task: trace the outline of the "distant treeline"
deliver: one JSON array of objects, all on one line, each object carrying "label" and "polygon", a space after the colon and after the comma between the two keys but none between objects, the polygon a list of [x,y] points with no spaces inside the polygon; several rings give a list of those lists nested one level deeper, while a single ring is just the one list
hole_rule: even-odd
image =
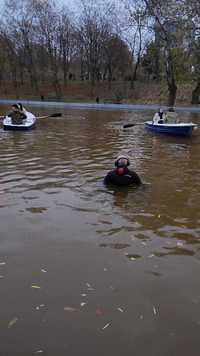
[{"label": "distant treeline", "polygon": [[11,86],[18,92],[24,85],[29,85],[34,92],[41,92],[45,85],[51,84],[58,98],[62,98],[62,91],[69,81],[86,81],[90,83],[91,91],[97,86],[100,81],[106,81],[111,88],[113,81],[130,81],[130,89],[134,88],[135,80],[145,81],[149,80],[160,81],[165,79],[168,87],[168,105],[173,106],[176,98],[178,83],[183,82],[195,82],[191,94],[191,102],[195,104],[199,103],[200,91],[200,34],[199,30],[200,14],[200,3],[195,0],[122,0],[121,4],[110,1],[103,5],[100,0],[81,0],[78,13],[74,13],[67,6],[60,7],[52,0],[7,0],[0,21],[0,90],[5,90]]}]

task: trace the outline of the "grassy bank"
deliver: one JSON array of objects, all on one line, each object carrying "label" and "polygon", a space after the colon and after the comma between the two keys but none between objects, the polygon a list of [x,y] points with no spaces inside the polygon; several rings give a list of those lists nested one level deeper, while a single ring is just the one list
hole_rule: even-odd
[{"label": "grassy bank", "polygon": [[[70,81],[65,87],[60,88],[60,92],[56,93],[54,89],[48,84],[40,86],[37,91],[25,85],[17,88],[18,89],[13,89],[13,87],[7,83],[0,88],[0,97],[3,99],[14,99],[18,100],[23,99],[36,100],[40,100],[42,95],[44,100],[59,100],[69,102],[95,102],[98,96],[100,103],[117,103],[140,104],[155,104],[166,105],[167,103],[168,92],[166,82],[140,82],[138,81],[134,83],[134,88],[130,89],[130,82],[118,82],[116,81],[111,83],[103,82],[96,83],[95,87],[91,87],[90,83],[84,82],[75,82]],[[180,83],[178,85],[176,105],[190,105],[192,92],[194,85],[193,83]]]}]

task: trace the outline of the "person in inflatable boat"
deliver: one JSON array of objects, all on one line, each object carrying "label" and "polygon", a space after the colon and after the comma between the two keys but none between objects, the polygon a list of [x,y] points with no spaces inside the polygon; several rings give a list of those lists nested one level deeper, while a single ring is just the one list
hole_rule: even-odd
[{"label": "person in inflatable boat", "polygon": [[19,106],[21,112],[25,114],[26,116],[26,112],[27,112],[25,108],[23,107],[22,103],[18,103],[17,105]]},{"label": "person in inflatable boat", "polygon": [[21,104],[13,104],[12,106],[12,110],[8,115],[11,119],[12,120],[12,124],[16,125],[20,125],[23,124],[23,120],[26,119],[26,116],[24,112],[23,113],[23,108]]},{"label": "person in inflatable boat", "polygon": [[140,177],[133,171],[128,168],[130,164],[130,161],[128,157],[124,155],[119,155],[121,156],[118,156],[115,162],[115,169],[114,169],[109,172],[108,173],[104,179],[104,183],[107,184],[111,184],[120,186],[139,185],[142,183]]}]

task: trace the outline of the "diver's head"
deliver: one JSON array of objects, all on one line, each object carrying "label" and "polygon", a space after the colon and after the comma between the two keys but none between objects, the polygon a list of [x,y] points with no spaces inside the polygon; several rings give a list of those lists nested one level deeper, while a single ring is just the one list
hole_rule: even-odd
[{"label": "diver's head", "polygon": [[129,158],[125,155],[120,155],[120,157],[119,155],[115,161],[115,166],[118,168],[123,168],[123,169],[127,168],[130,164]]}]

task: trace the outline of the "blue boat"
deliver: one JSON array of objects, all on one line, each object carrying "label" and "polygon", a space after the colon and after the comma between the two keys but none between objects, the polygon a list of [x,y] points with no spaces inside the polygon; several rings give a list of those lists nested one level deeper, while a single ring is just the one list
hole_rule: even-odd
[{"label": "blue boat", "polygon": [[160,133],[178,136],[191,136],[194,128],[196,129],[197,127],[197,125],[193,123],[155,123],[152,121],[146,121],[145,124],[145,128],[146,128],[151,131],[156,133]]}]

